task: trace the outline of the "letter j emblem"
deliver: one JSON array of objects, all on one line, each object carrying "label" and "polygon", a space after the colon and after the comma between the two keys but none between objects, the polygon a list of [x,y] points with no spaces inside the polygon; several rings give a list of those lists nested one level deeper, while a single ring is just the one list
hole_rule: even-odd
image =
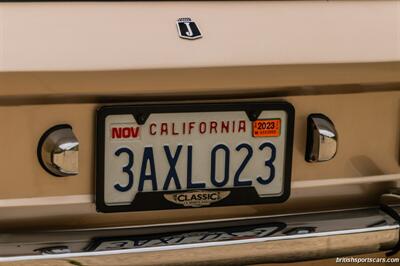
[{"label": "letter j emblem", "polygon": [[177,25],[178,33],[181,38],[186,39],[192,40],[197,39],[202,37],[202,35],[198,27],[195,22],[192,21],[191,18],[179,18],[176,23]]}]

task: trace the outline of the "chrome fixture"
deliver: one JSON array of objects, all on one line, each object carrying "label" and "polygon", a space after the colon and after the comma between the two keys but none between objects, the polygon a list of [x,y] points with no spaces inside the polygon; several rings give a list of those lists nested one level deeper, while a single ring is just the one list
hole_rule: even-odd
[{"label": "chrome fixture", "polygon": [[43,168],[52,175],[61,177],[75,175],[79,174],[78,166],[79,142],[73,132],[71,126],[64,124],[62,125],[58,125],[51,128],[44,133],[41,138],[38,145],[38,155],[39,161]]},{"label": "chrome fixture", "polygon": [[234,264],[247,265],[250,261],[257,264],[270,263],[284,263],[307,260],[349,256],[356,254],[366,254],[385,251],[396,252],[398,246],[400,225],[393,216],[398,215],[400,206],[387,206],[389,213],[378,207],[284,215],[249,217],[152,225],[113,227],[94,227],[89,229],[53,230],[46,229],[11,233],[0,233],[0,263],[22,261],[24,265],[35,260],[74,260],[85,266],[88,260],[100,259],[105,255],[109,264],[115,265],[123,260],[130,265],[161,265],[167,261],[171,264],[187,265],[192,264],[213,265]]},{"label": "chrome fixture", "polygon": [[336,155],[338,146],[338,135],[334,125],[332,121],[326,116],[322,114],[312,114],[308,116],[307,127],[307,139],[305,160],[308,162],[322,162],[331,160]]}]

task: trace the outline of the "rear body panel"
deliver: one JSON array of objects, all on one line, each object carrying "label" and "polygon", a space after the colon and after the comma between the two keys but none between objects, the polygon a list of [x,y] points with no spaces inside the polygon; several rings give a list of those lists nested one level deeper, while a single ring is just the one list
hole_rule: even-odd
[{"label": "rear body panel", "polygon": [[[110,2],[38,3],[1,3],[0,8],[1,35],[2,49],[0,56],[0,69],[9,71],[44,70],[111,70],[177,68],[270,65],[340,63],[363,63],[396,61],[400,60],[399,41],[399,3],[395,1],[183,1]],[[192,40],[184,40],[178,37],[176,22],[181,17],[190,17],[199,27],[203,35],[202,39]]]},{"label": "rear body panel", "polygon": [[[399,151],[400,77],[400,1],[193,1],[153,2],[0,3],[0,123],[1,127],[0,154],[0,196],[0,225],[3,232],[37,231],[41,230],[122,226],[146,226],[175,223],[276,215],[376,206],[382,194],[399,185],[400,177]],[[95,203],[96,110],[103,106],[121,104],[250,102],[253,101],[288,101],[296,110],[294,136],[291,193],[289,200],[283,203],[222,207],[106,214],[96,212]],[[58,179],[44,171],[38,161],[36,151],[39,138],[49,128],[58,124],[70,124],[80,143],[79,156],[79,175]],[[335,158],[327,163],[311,164],[305,161],[307,116],[312,113],[323,113],[333,121],[339,134],[339,149]],[[180,39],[176,29],[176,19],[189,16],[195,21],[204,37],[194,41]],[[389,235],[391,248],[397,238],[396,228]],[[367,252],[377,251],[379,245],[373,242]],[[98,260],[89,258],[81,262],[96,264]],[[2,233],[3,245],[7,240],[7,235]],[[382,235],[382,242],[388,241],[387,235]]]},{"label": "rear body panel", "polygon": [[[10,152],[2,154],[3,181],[8,185],[0,188],[2,197],[0,210],[8,215],[2,221],[3,225],[19,226],[15,219],[31,219],[36,220],[35,224],[59,226],[70,226],[120,224],[143,224],[228,217],[309,211],[325,209],[355,207],[371,205],[377,202],[380,194],[392,187],[399,178],[398,151],[398,108],[400,93],[395,92],[352,94],[278,97],[289,102],[296,108],[291,197],[286,203],[279,204],[216,208],[207,209],[207,213],[200,209],[147,212],[136,214],[96,214],[93,202],[94,189],[95,121],[95,110],[104,104],[73,104],[14,106],[0,107],[0,122],[8,126],[1,133],[6,137],[1,140],[1,146]],[[41,168],[36,156],[37,142],[44,131],[52,125],[60,123],[70,123],[80,142],[80,174],[72,177],[58,178],[51,176]],[[334,160],[319,164],[309,164],[304,159],[306,132],[306,118],[308,114],[317,111],[329,115],[341,133],[339,152]],[[10,141],[15,135],[18,131],[18,141]],[[8,122],[11,115],[15,119],[13,123]],[[82,216],[84,222],[75,220]],[[41,206],[35,207],[35,202]]]}]

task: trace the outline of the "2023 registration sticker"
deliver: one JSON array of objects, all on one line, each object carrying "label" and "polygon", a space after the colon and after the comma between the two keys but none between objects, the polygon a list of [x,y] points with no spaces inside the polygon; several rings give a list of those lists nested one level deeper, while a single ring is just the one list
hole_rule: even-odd
[{"label": "2023 registration sticker", "polygon": [[[191,105],[155,106],[106,107],[99,111],[99,121],[101,133],[98,138],[100,148],[97,162],[96,201],[99,211],[118,211],[205,207],[281,201],[288,196],[288,180],[290,175],[291,150],[293,119],[293,109],[289,103],[259,104],[203,105]],[[254,130],[258,124],[261,133],[255,136]],[[254,113],[241,108],[252,107]],[[249,119],[257,113],[257,120]]]}]

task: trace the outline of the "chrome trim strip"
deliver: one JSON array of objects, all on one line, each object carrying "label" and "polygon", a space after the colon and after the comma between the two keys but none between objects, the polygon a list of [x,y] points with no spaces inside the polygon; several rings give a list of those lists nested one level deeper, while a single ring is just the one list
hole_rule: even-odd
[{"label": "chrome trim strip", "polygon": [[292,182],[292,188],[311,188],[327,186],[335,186],[350,185],[357,184],[381,182],[400,181],[400,174],[389,174],[385,175],[365,176],[356,177],[344,178],[337,178],[318,180],[308,180],[296,181]]},{"label": "chrome trim strip", "polygon": [[[256,251],[263,247],[263,254],[259,262],[290,261],[293,257],[293,250],[299,248],[299,242],[311,248],[317,240],[319,252],[312,250],[304,250],[296,254],[296,258],[307,259],[366,253],[392,249],[399,241],[400,224],[378,208],[361,209],[291,215],[254,219],[226,220],[166,226],[111,228],[94,229],[85,231],[77,230],[30,232],[17,232],[0,234],[0,262],[52,259],[78,258],[102,256],[113,256],[127,254],[135,254],[149,259],[156,255],[158,259],[169,253],[164,253],[170,251],[178,252],[191,249],[190,254],[194,254],[200,249],[208,248],[211,252],[217,249],[237,250],[242,253],[244,261]],[[37,254],[36,250],[51,250],[52,246],[58,251],[63,247],[72,253],[56,254]],[[281,254],[279,258],[274,256],[265,245],[269,245],[285,247],[278,250]],[[113,244],[129,242],[134,246],[128,249],[118,248]],[[194,259],[204,259],[203,252]],[[176,263],[186,259],[177,257]],[[182,245],[176,243],[188,241]],[[214,241],[221,236],[220,241]],[[148,248],[142,245],[150,245]],[[249,245],[255,249],[249,249]]]},{"label": "chrome trim strip", "polygon": [[181,245],[175,245],[159,247],[154,247],[134,249],[128,249],[94,252],[82,252],[62,254],[54,254],[22,256],[7,257],[1,258],[0,256],[0,262],[6,262],[30,260],[62,259],[69,258],[93,256],[104,256],[111,255],[130,254],[152,252],[165,251],[189,249],[197,248],[212,247],[246,244],[273,241],[318,237],[330,236],[334,236],[348,234],[364,233],[384,231],[390,230],[399,229],[399,225],[394,225],[392,226],[387,226],[383,228],[371,229],[365,229],[342,231],[337,231],[329,233],[317,233],[306,235],[302,235],[301,237],[295,236],[276,237],[272,239],[268,237],[256,239],[249,239],[219,242],[212,242]]}]

